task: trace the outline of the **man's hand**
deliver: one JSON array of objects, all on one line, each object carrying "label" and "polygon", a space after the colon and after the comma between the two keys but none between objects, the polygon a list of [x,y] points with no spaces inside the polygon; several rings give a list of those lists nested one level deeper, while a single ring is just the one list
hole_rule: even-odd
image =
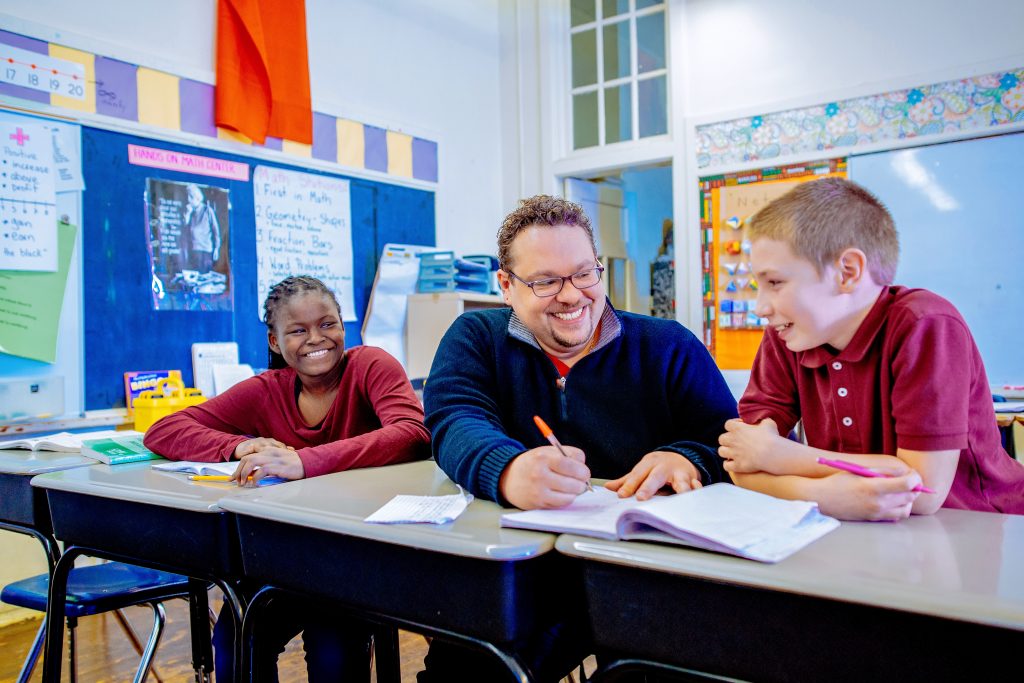
[{"label": "man's hand", "polygon": [[288,449],[295,450],[285,444],[275,439],[271,438],[257,437],[242,442],[237,445],[234,451],[234,459],[240,459],[245,456],[251,454],[270,448]]},{"label": "man's hand", "polygon": [[895,521],[910,517],[914,502],[920,494],[912,490],[923,482],[917,472],[905,465],[898,464],[891,467],[872,467],[880,473],[891,475],[891,478],[870,478],[842,472],[815,480],[820,494],[816,496],[821,511],[825,514],[846,520]]},{"label": "man's hand", "polygon": [[780,455],[780,441],[784,440],[780,435],[776,423],[770,418],[765,419],[756,425],[748,425],[740,419],[734,418],[725,423],[726,432],[719,436],[719,454],[725,461],[723,465],[725,470],[731,473],[767,472],[773,474],[789,474],[778,466],[783,464],[777,461],[781,459],[772,455]]},{"label": "man's hand", "polygon": [[636,495],[637,500],[645,500],[651,498],[663,487],[669,485],[676,493],[701,488],[700,474],[692,462],[680,454],[664,451],[655,451],[646,454],[628,474],[605,484],[606,488],[617,492],[620,498]]},{"label": "man's hand", "polygon": [[499,490],[503,498],[513,505],[524,510],[539,508],[559,508],[568,505],[581,493],[586,490],[590,477],[590,472],[586,465],[584,452],[576,447],[562,446],[567,457],[563,456],[555,446],[545,446],[529,450],[515,457],[506,467],[499,480]]},{"label": "man's hand", "polygon": [[293,449],[270,447],[264,447],[258,452],[243,456],[240,460],[238,467],[232,475],[232,479],[241,485],[256,485],[258,481],[268,476],[273,476],[291,480],[300,479],[305,476],[304,467],[301,460]]}]

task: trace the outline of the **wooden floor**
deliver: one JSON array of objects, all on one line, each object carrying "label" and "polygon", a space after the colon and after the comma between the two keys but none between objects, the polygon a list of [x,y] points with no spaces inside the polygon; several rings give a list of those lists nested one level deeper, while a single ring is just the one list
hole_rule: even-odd
[{"label": "wooden floor", "polygon": [[[77,629],[78,647],[78,680],[82,683],[120,683],[132,680],[138,661],[137,654],[125,637],[117,621],[113,616],[105,614],[82,619]],[[152,672],[147,682],[188,683],[194,680],[191,662],[187,601],[174,600],[166,603],[167,623],[154,660],[155,677]],[[40,622],[35,619],[0,628],[0,682],[15,681]],[[400,635],[402,683],[414,683],[416,672],[420,670],[427,647],[422,636],[402,631]],[[300,639],[294,639],[279,660],[279,679],[284,683],[307,681]],[[125,611],[143,643],[148,636],[151,625],[151,609],[135,606]],[[32,681],[41,681],[41,661],[33,674]],[[63,680],[69,680],[66,659],[63,667]]]}]

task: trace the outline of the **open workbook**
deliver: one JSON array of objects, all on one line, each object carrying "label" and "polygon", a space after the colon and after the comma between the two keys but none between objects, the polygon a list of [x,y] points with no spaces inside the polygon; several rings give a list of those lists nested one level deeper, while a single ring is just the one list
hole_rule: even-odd
[{"label": "open workbook", "polygon": [[104,430],[100,431],[76,433],[62,432],[45,436],[32,438],[24,438],[0,441],[0,449],[26,449],[34,451],[46,451],[68,453],[78,453],[82,451],[83,441],[122,436],[142,435],[137,432],[127,431]]},{"label": "open workbook", "polygon": [[701,548],[768,563],[778,562],[839,526],[839,521],[819,513],[816,503],[783,500],[721,482],[690,492],[658,497],[638,503],[635,498],[619,499],[616,493],[603,488],[583,493],[569,507],[553,510],[535,510],[503,514],[501,526],[582,535],[614,540],[637,540],[670,543]]}]

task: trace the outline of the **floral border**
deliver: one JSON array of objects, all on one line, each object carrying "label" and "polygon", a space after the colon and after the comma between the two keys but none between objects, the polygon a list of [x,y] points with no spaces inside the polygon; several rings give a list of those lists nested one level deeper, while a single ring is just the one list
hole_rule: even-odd
[{"label": "floral border", "polygon": [[839,148],[850,148],[885,141],[991,128],[1024,121],[1024,68],[880,94],[704,125],[696,127],[698,168],[772,159]]}]

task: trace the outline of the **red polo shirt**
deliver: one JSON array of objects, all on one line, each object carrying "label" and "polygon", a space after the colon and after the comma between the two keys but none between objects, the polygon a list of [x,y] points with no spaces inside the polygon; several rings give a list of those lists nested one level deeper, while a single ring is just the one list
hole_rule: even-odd
[{"label": "red polo shirt", "polygon": [[809,445],[838,453],[896,455],[897,448],[925,451],[961,449],[956,475],[943,507],[1024,514],[1024,466],[1005,453],[995,421],[991,392],[979,351],[962,317],[950,302],[926,290],[893,286],[885,288],[847,347],[839,353],[827,345],[796,353],[787,349],[773,328],[767,330],[753,365],[750,383],[739,403],[739,415],[750,424],[771,417],[785,435],[802,416]]}]

